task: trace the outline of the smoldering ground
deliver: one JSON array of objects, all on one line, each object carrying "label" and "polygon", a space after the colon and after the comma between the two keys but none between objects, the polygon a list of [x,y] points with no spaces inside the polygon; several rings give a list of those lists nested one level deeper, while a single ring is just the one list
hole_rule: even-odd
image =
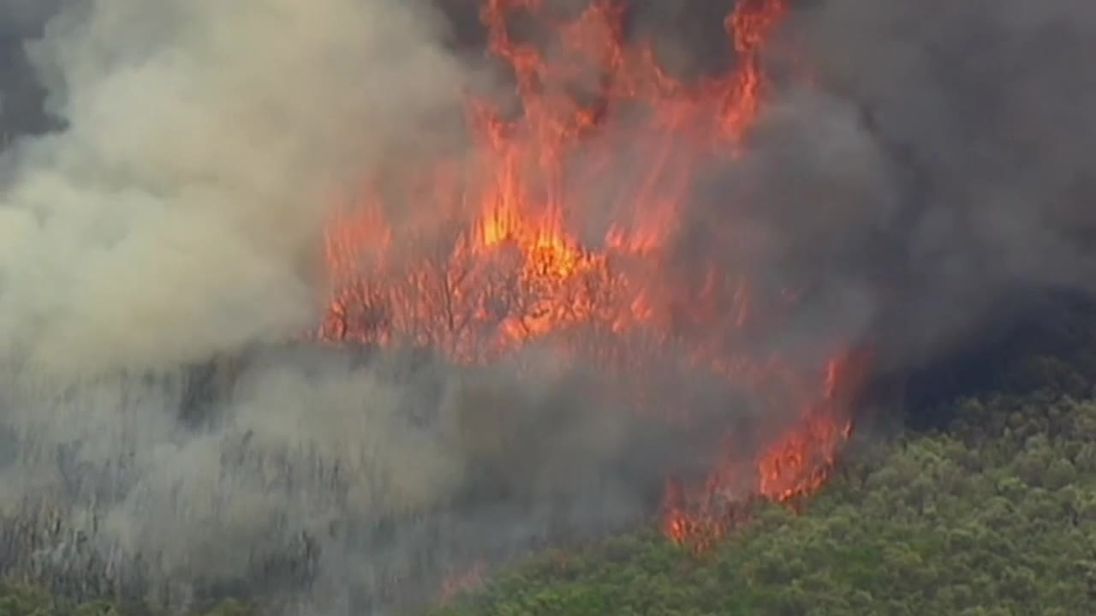
[{"label": "smoldering ground", "polygon": [[[482,76],[467,47],[453,50],[469,15],[453,25],[426,3],[264,0],[240,6],[217,2],[93,0],[55,7],[21,1],[1,5],[25,54],[5,66],[3,119],[17,139],[3,151],[0,200],[0,411],[4,428],[3,561],[6,572],[45,580],[74,595],[135,594],[178,606],[221,593],[278,596],[286,610],[328,614],[379,611],[435,583],[447,568],[522,552],[550,540],[593,535],[638,522],[650,513],[665,469],[701,467],[716,445],[689,440],[707,429],[667,436],[668,427],[614,411],[598,382],[530,358],[536,379],[505,366],[474,371],[395,355],[363,359],[268,346],[294,339],[315,322],[319,290],[311,259],[331,206],[369,170],[413,165],[424,152],[461,142],[452,119],[463,85]],[[768,62],[802,59],[814,77],[811,88],[778,83],[742,161],[710,170],[678,244],[682,268],[700,257],[749,264],[757,278],[807,289],[802,314],[763,345],[806,354],[832,338],[873,344],[884,369],[899,370],[933,361],[1016,308],[1001,299],[1048,287],[1090,293],[1095,82],[1084,66],[1096,43],[1096,8],[1083,0],[931,2],[829,0],[795,5]],[[630,28],[658,37],[660,53],[681,72],[705,73],[724,42],[710,3],[638,3]],[[718,409],[750,407],[689,381],[695,405]],[[722,220],[734,220],[741,243],[705,239]]]}]

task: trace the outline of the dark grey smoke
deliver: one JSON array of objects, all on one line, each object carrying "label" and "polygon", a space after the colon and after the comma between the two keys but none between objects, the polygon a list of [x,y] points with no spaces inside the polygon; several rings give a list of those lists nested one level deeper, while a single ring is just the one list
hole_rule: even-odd
[{"label": "dark grey smoke", "polygon": [[[1085,59],[1096,53],[1096,5],[1082,0],[942,2],[860,2],[832,0],[796,12],[784,39],[805,55],[825,91],[844,106],[844,115],[859,114],[859,136],[880,153],[880,160],[862,161],[835,153],[823,167],[873,169],[870,176],[885,183],[892,198],[857,206],[864,231],[849,238],[842,230],[831,246],[791,240],[814,259],[837,252],[853,255],[840,265],[865,279],[876,306],[877,323],[870,333],[893,363],[924,362],[977,334],[984,324],[1023,308],[1014,300],[1052,289],[1090,293],[1096,280],[1096,208],[1096,164],[1090,155],[1096,145],[1096,73],[1085,68]],[[827,185],[810,188],[823,199],[822,216],[830,216]],[[815,205],[805,198],[799,214],[810,217]],[[786,171],[792,181],[818,172]],[[806,127],[826,125],[810,115],[802,121]],[[837,230],[849,228],[843,217],[833,224]]]},{"label": "dark grey smoke", "polygon": [[[718,220],[734,220],[749,240],[731,244],[726,262],[755,264],[759,280],[782,281],[806,290],[802,313],[775,343],[812,346],[830,337],[857,340],[876,348],[880,371],[902,372],[926,364],[1004,329],[1054,292],[1090,298],[1096,281],[1096,166],[1090,154],[1096,144],[1096,75],[1083,64],[1096,50],[1096,5],[1081,1],[870,2],[830,0],[796,3],[778,42],[767,49],[770,72],[778,77],[775,95],[754,135],[744,162],[710,170],[708,186],[697,193],[701,212],[682,241],[683,251],[728,249],[702,240]],[[695,43],[654,23],[651,27],[677,46],[687,65],[702,63],[715,41],[710,35]],[[807,71],[812,87],[796,78]]]}]

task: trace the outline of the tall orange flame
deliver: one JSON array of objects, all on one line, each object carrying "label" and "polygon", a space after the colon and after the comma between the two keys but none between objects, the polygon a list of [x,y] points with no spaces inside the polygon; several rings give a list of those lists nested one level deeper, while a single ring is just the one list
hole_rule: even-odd
[{"label": "tall orange flame", "polygon": [[[512,69],[520,113],[515,117],[487,99],[469,100],[468,123],[476,140],[471,159],[425,169],[407,196],[446,223],[398,229],[386,215],[386,198],[372,192],[331,222],[325,254],[333,291],[319,337],[331,341],[430,347],[461,363],[488,363],[536,342],[597,358],[607,370],[623,371],[668,347],[683,348],[693,368],[759,392],[791,391],[773,404],[796,404],[805,409],[796,425],[779,433],[747,470],[739,461],[718,465],[704,486],[691,488],[675,483],[667,491],[666,532],[675,541],[701,547],[721,537],[741,515],[738,505],[751,494],[786,503],[811,493],[824,482],[852,428],[849,418],[851,360],[839,355],[818,371],[794,369],[771,357],[757,358],[747,342],[796,306],[796,294],[786,289],[763,293],[747,273],[714,262],[682,275],[671,259],[684,213],[692,201],[700,165],[710,160],[733,163],[747,143],[769,90],[760,53],[788,10],[785,0],[740,0],[724,21],[730,49],[737,58],[732,71],[691,84],[675,78],[659,64],[652,46],[625,41],[622,0],[594,0],[576,16],[561,21],[549,14],[542,0],[484,0],[481,17],[489,36],[489,51]],[[535,18],[553,33],[551,45],[536,45],[513,36],[510,23],[518,13]],[[645,352],[625,343],[638,337],[654,342]]]}]

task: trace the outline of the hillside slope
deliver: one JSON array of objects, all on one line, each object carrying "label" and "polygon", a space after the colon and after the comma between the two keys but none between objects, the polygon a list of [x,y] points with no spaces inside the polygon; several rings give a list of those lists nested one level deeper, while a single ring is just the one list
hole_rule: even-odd
[{"label": "hillside slope", "polygon": [[[1073,369],[1086,363],[1039,359],[1025,363],[1030,380],[1010,371],[1011,383],[1036,383],[1042,388],[1026,393],[996,393],[958,400],[938,414],[954,418],[944,431],[908,433],[889,442],[875,435],[862,435],[826,488],[798,514],[774,505],[758,508],[752,521],[710,553],[695,557],[648,529],[577,549],[546,553],[490,577],[486,585],[432,611],[432,616],[604,615],[609,614],[662,616],[848,614],[1084,615],[1096,611],[1096,392],[1090,379]],[[0,616],[150,616],[155,612],[141,606],[118,606],[105,602],[77,605],[13,582],[0,587]],[[209,612],[209,616],[245,616],[270,611],[229,602]]]},{"label": "hillside slope", "polygon": [[756,521],[711,554],[696,559],[652,534],[616,538],[579,553],[551,553],[497,578],[485,588],[438,611],[437,616],[564,614],[571,616],[613,614],[705,615],[710,614],[1090,614],[1096,607],[1096,399],[1044,392],[1024,395],[996,395],[957,402],[955,425],[948,432],[908,436],[898,442],[862,449],[802,516],[771,505],[758,513]]}]

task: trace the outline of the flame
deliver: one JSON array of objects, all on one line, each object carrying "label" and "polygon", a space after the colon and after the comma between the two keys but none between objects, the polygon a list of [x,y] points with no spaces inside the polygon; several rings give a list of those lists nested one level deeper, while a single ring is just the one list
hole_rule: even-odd
[{"label": "flame", "polygon": [[825,483],[834,466],[841,447],[852,434],[853,424],[846,411],[851,401],[849,397],[858,391],[868,362],[867,355],[861,354],[832,359],[826,366],[823,398],[806,409],[798,424],[798,429],[786,433],[769,447],[758,461],[759,478],[759,493],[772,500],[780,502],[791,502],[815,492]]},{"label": "flame", "polygon": [[[806,403],[796,422],[772,439],[756,458],[753,469],[745,468],[741,458],[730,456],[713,470],[703,488],[688,494],[678,482],[670,482],[663,504],[664,532],[672,541],[700,553],[706,551],[732,530],[748,519],[752,501],[759,498],[797,508],[804,498],[816,493],[828,480],[836,465],[839,453],[854,431],[849,410],[862,386],[871,364],[870,351],[845,352],[828,361],[825,368],[821,396]],[[741,493],[727,492],[738,489]]]},{"label": "flame", "polygon": [[[731,448],[701,487],[671,481],[666,491],[664,531],[675,542],[703,548],[719,540],[746,515],[745,503],[756,496],[788,504],[812,493],[826,480],[852,428],[849,413],[859,363],[840,353],[815,374],[769,357],[758,358],[750,342],[796,308],[801,293],[794,289],[768,290],[731,265],[713,263],[684,275],[670,257],[703,162],[735,162],[762,112],[769,86],[760,54],[787,11],[787,0],[739,0],[725,19],[728,47],[737,60],[726,74],[687,84],[662,69],[651,44],[626,42],[622,0],[595,0],[570,19],[552,15],[542,0],[484,0],[481,13],[490,53],[513,70],[518,115],[485,98],[468,100],[467,121],[476,144],[469,159],[423,169],[404,196],[435,219],[401,224],[386,214],[399,207],[373,190],[339,212],[327,231],[326,262],[332,290],[328,310],[317,336],[330,342],[430,347],[461,363],[493,362],[535,342],[598,360],[606,370],[624,373],[672,348],[684,349],[690,368],[770,396],[773,407],[802,408],[797,423],[768,437],[769,446],[747,463]],[[535,19],[552,33],[550,45],[536,45],[513,36],[510,24],[518,14]],[[723,242],[736,242],[736,230],[714,229]],[[650,392],[627,391],[639,401]]]}]

